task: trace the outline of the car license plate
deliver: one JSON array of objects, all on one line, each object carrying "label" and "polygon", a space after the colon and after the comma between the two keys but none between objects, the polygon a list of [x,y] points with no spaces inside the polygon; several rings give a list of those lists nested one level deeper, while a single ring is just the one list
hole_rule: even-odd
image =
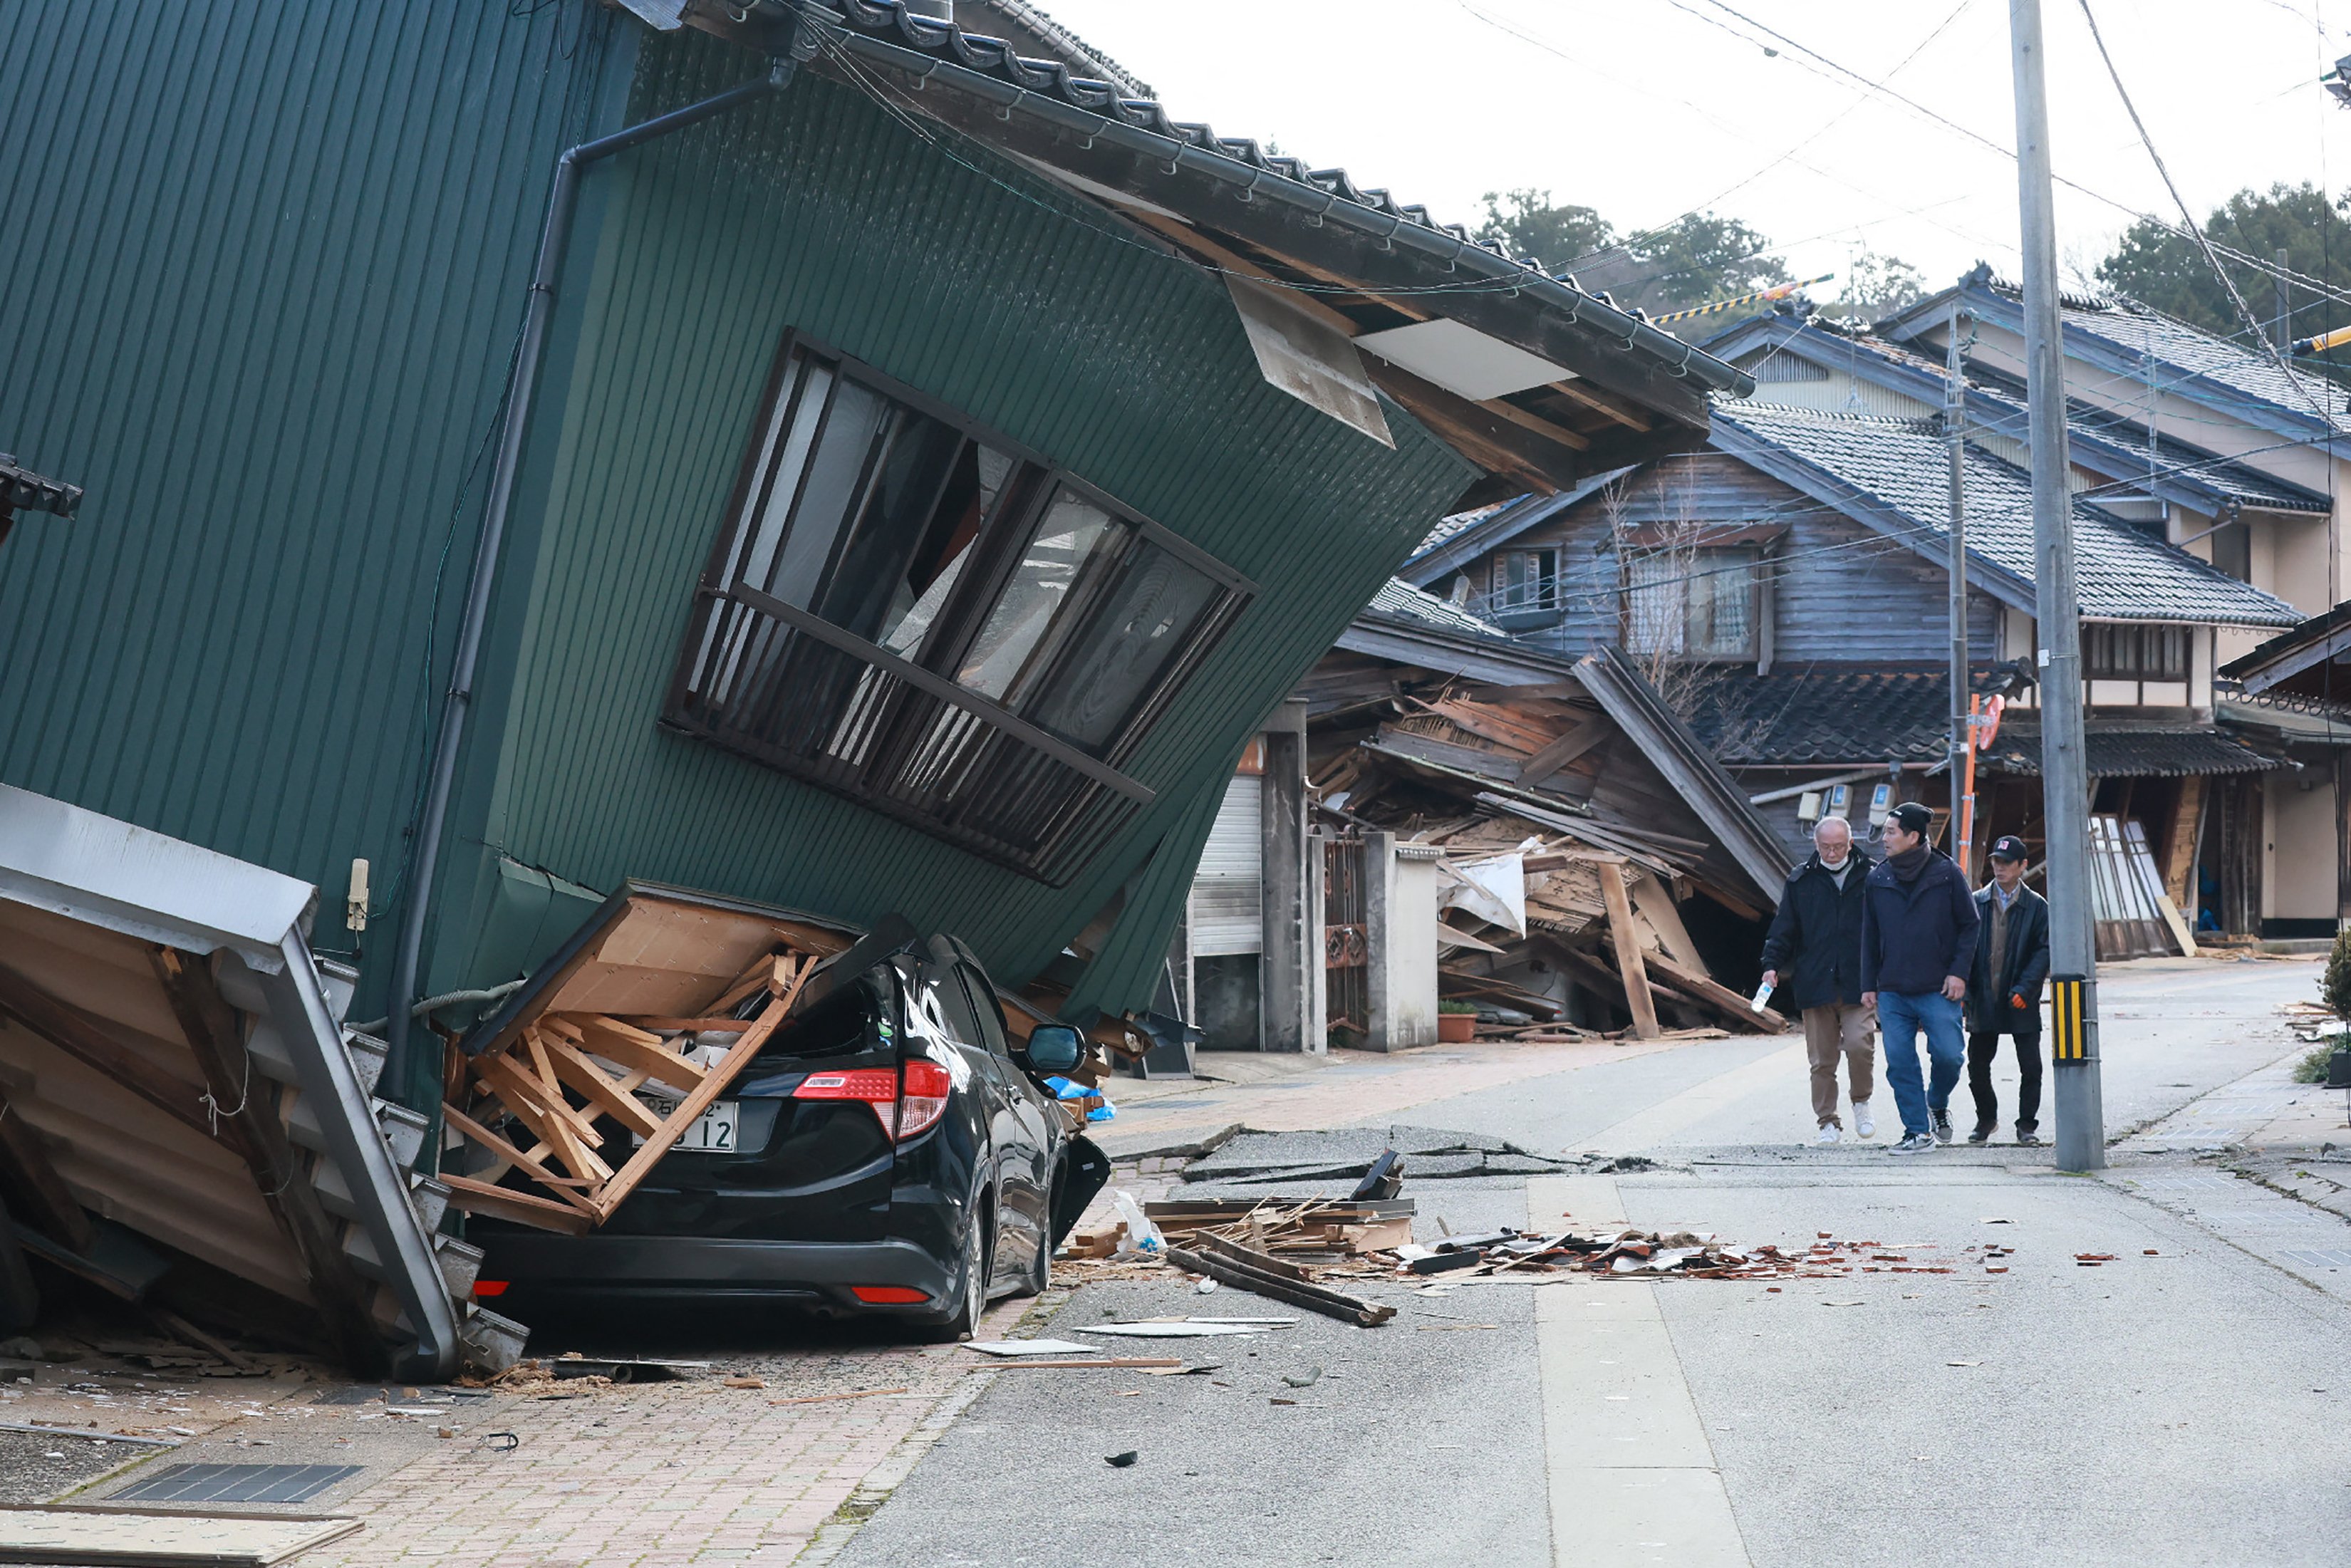
[{"label": "car license plate", "polygon": [[[685,1128],[672,1148],[694,1152],[738,1153],[739,1102],[718,1101]],[[664,1121],[675,1113],[683,1101],[640,1093],[639,1099],[654,1116]],[[640,1134],[632,1141],[641,1145],[645,1140]]]}]

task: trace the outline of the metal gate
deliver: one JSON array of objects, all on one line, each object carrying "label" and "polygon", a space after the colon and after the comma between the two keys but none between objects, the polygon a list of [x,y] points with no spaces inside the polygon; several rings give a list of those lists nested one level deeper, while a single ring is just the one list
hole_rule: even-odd
[{"label": "metal gate", "polygon": [[1327,1028],[1351,1030],[1360,1036],[1368,1034],[1369,971],[1366,928],[1365,841],[1353,831],[1323,841],[1323,943]]}]

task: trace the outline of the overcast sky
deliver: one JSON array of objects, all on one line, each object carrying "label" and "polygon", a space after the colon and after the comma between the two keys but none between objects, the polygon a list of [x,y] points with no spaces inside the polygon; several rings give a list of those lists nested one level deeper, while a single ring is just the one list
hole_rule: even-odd
[{"label": "overcast sky", "polygon": [[[1844,270],[1861,246],[1911,261],[1938,287],[1981,258],[2013,275],[2017,228],[2014,162],[1964,133],[2014,147],[2007,0],[1043,0],[1050,13],[1152,85],[1174,117],[1262,141],[1426,205],[1439,221],[1476,222],[1483,192],[1529,185],[1597,209],[1625,231],[1705,208],[1749,221],[1782,247],[1800,277]],[[2339,193],[2351,182],[2351,120],[2316,79],[2351,46],[2350,0],[2091,0],[2125,84],[2198,218],[2239,188],[2309,180]],[[2093,266],[2137,210],[2177,215],[2092,47],[2080,0],[2044,0],[2062,257]],[[1732,15],[1733,10],[1966,129],[1955,130],[1868,89]]]}]

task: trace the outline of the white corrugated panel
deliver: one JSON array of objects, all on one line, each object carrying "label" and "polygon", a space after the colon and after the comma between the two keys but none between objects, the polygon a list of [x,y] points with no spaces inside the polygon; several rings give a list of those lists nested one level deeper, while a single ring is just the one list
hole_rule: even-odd
[{"label": "white corrugated panel", "polygon": [[1261,777],[1239,774],[1231,779],[1205,847],[1191,893],[1192,953],[1195,957],[1261,951],[1262,940],[1261,890]]}]

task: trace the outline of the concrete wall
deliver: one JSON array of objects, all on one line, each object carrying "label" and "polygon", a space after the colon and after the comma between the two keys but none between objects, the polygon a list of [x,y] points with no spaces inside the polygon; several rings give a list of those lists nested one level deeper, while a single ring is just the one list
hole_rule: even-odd
[{"label": "concrete wall", "polygon": [[2280,771],[2265,780],[2264,862],[2262,915],[2264,919],[2332,919],[2335,914],[2335,828],[2333,819],[2335,790],[2316,768],[2297,772]]},{"label": "concrete wall", "polygon": [[1383,832],[1367,835],[1365,856],[1369,1009],[1366,1049],[1393,1051],[1436,1042],[1438,1006],[1437,945],[1437,862],[1443,856],[1433,847],[1397,842],[1395,834]]}]

